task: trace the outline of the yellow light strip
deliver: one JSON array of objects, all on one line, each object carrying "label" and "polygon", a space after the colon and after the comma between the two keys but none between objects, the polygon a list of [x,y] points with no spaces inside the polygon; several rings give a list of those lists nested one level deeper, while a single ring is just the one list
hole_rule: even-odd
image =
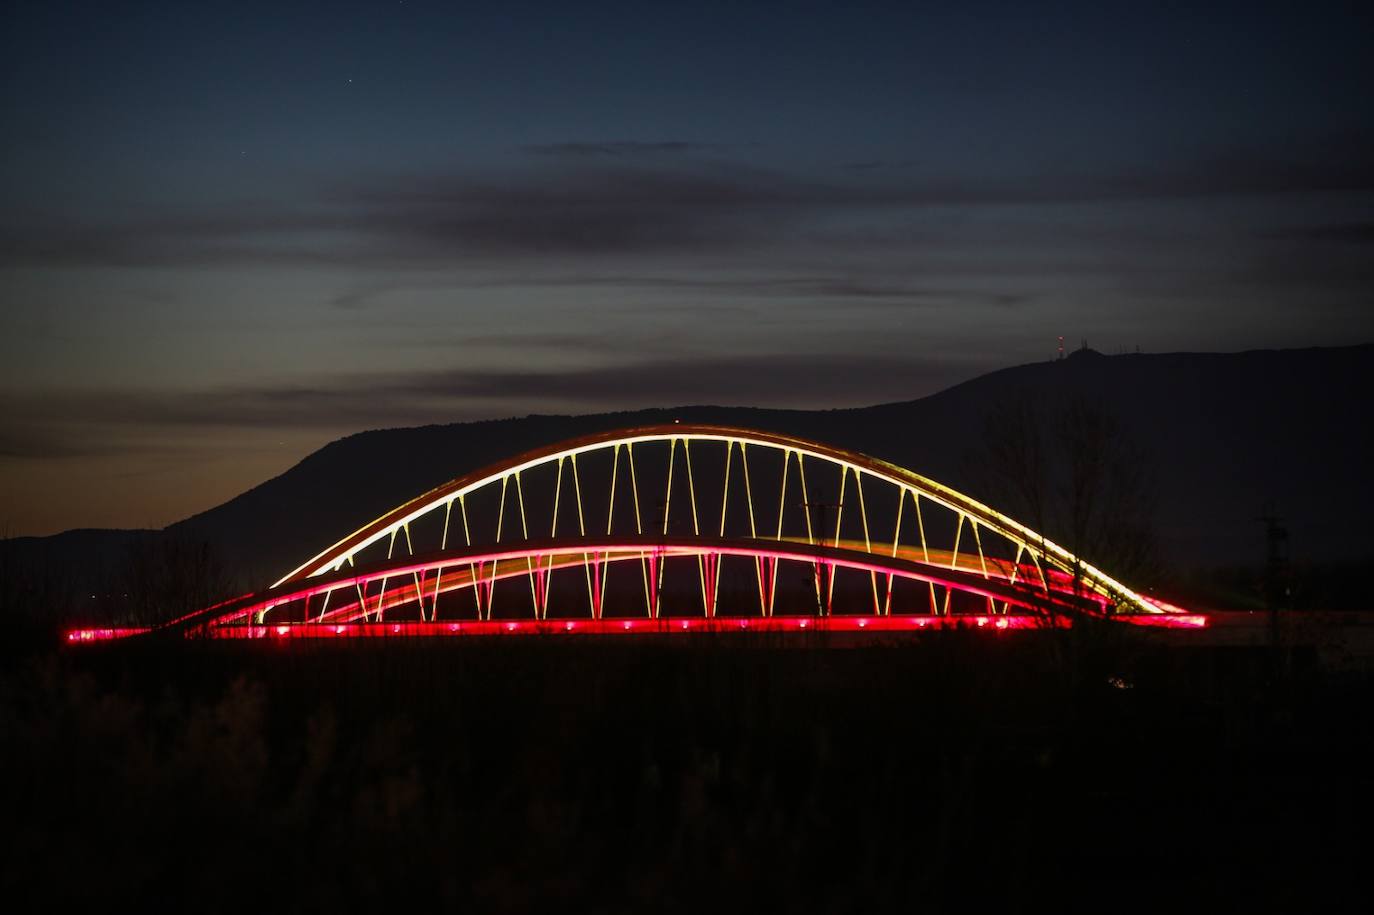
[{"label": "yellow light strip", "polygon": [[[845,488],[850,467],[845,464],[841,464],[841,483],[837,500],[835,529],[833,544],[838,545],[840,540]],[[833,596],[835,577],[835,568],[828,565],[829,577],[826,601],[828,613],[833,603]]]},{"label": "yellow light strip", "polygon": [[[895,558],[899,548],[903,510],[906,499],[906,487],[898,487],[898,508],[892,541],[892,557]],[[891,603],[893,588],[893,575],[889,573],[887,579],[887,591],[884,606],[884,615],[891,615]]]},{"label": "yellow light strip", "polygon": [[[866,552],[872,552],[872,547],[870,537],[862,484],[862,474],[856,470],[855,478],[861,513],[861,518]],[[881,612],[876,584],[876,573],[870,571],[871,583],[875,614],[881,616]]]},{"label": "yellow light strip", "polygon": [[[642,518],[638,493],[636,472],[633,455],[633,444],[626,444],[628,466],[630,470],[636,529],[636,533],[643,535]],[[646,612],[651,619],[654,615],[654,610],[651,598],[649,563],[645,557],[641,556],[640,566],[645,598]]]},{"label": "yellow light strip", "polygon": [[[854,470],[863,468],[890,483],[905,484],[949,510],[975,517],[1013,542],[1026,547],[1070,574],[1075,560],[1065,549],[1043,538],[1020,523],[948,487],[893,464],[787,436],[718,427],[693,427],[684,429],[616,432],[602,440],[583,442],[554,453],[542,453],[519,464],[464,483],[459,494],[465,494],[510,473],[553,460],[610,446],[614,442],[624,443],[674,440],[688,436],[697,440],[736,441],[783,449],[787,448]],[[342,561],[341,553],[353,554],[397,527],[427,512],[454,493],[448,483],[359,529],[278,581],[280,585],[296,578],[321,574]],[[1084,580],[1098,593],[1131,605],[1140,612],[1157,613],[1165,612],[1090,564],[1080,563]],[[364,536],[365,532],[383,522],[387,524]]]}]

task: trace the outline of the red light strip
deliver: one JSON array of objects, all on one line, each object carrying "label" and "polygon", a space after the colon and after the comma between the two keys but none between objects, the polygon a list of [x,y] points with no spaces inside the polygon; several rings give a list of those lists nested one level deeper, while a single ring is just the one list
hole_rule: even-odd
[{"label": "red light strip", "polygon": [[80,644],[119,639],[141,634],[150,631],[150,627],[125,627],[123,628],[90,628],[71,630],[65,634],[65,642],[75,644]]},{"label": "red light strip", "polygon": [[[774,633],[835,632],[914,632],[957,629],[998,631],[1038,629],[1046,625],[1040,618],[1026,615],[993,615],[899,616],[703,617],[673,618],[532,619],[362,623],[287,623],[271,625],[226,625],[214,627],[206,633],[213,638],[335,639],[340,638],[497,636],[502,635],[603,635],[756,632]],[[1149,626],[1180,626],[1197,629],[1206,625],[1206,617],[1192,615],[1185,617],[1122,617],[1118,619]],[[1069,625],[1066,618],[1060,617],[1059,625]]]},{"label": "red light strip", "polygon": [[[222,625],[207,630],[209,637],[234,639],[291,638],[452,637],[459,636],[588,634],[593,635],[761,632],[774,633],[835,632],[915,632],[958,629],[1023,630],[1042,628],[1046,622],[1030,615],[880,616],[840,616],[822,617],[808,616],[681,618],[463,620],[432,622],[349,623],[296,623],[269,625]],[[1143,627],[1197,629],[1208,626],[1207,616],[1199,614],[1119,616],[1116,620]],[[151,631],[148,627],[88,628],[67,631],[65,641],[70,644],[85,644],[122,639]],[[1056,625],[1071,625],[1067,618],[1058,617]]]}]

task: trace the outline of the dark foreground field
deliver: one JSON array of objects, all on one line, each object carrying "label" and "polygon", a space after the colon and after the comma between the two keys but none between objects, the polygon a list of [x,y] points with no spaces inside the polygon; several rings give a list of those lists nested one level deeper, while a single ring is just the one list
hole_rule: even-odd
[{"label": "dark foreground field", "polygon": [[281,910],[388,911],[434,901],[444,910],[569,911],[1180,911],[1363,909],[1374,749],[1369,728],[1374,689],[1369,675],[1325,672],[1300,655],[1278,664],[1266,651],[1164,648],[1149,642],[1052,651],[1047,634],[945,634],[908,645],[842,649],[723,639],[696,642],[491,640],[473,644],[121,644],[11,658],[0,682],[0,779],[5,837],[0,896],[12,912],[74,904],[122,912],[130,904],[209,912]]}]

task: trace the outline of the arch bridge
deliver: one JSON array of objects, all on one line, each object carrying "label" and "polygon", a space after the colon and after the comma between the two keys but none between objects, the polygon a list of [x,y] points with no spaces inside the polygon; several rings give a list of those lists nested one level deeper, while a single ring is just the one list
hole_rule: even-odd
[{"label": "arch bridge", "polygon": [[797,437],[742,428],[676,423],[605,432],[543,447],[450,480],[363,525],[283,576],[272,587],[184,617],[171,625],[190,635],[218,637],[316,637],[554,632],[674,632],[710,630],[914,630],[962,626],[996,629],[1067,625],[1083,616],[1112,617],[1137,624],[1197,627],[1206,619],[1144,596],[1021,523],[949,487],[877,458]]}]

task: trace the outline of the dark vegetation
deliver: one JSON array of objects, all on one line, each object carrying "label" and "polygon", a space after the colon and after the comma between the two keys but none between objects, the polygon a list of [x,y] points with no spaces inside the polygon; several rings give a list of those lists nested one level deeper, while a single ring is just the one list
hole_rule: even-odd
[{"label": "dark vegetation", "polygon": [[765,911],[1312,910],[1359,907],[1342,895],[1361,875],[1374,759],[1366,717],[1374,686],[1366,674],[1331,675],[1298,656],[1280,676],[1266,652],[1184,649],[1138,640],[1079,655],[1076,669],[1064,669],[1035,634],[951,634],[902,645],[844,649],[728,639],[695,643],[490,641],[472,644],[277,645],[139,642],[16,659],[0,680],[0,778],[6,837],[0,892],[17,910],[194,904],[197,910],[388,910],[436,900],[449,909],[516,911]]}]

